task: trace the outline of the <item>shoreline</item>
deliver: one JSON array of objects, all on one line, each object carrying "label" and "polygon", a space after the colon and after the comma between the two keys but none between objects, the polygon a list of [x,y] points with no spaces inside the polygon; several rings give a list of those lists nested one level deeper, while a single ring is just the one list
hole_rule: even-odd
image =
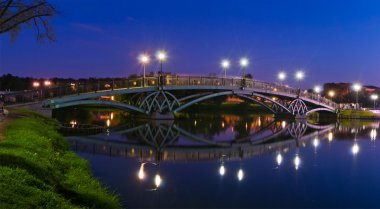
[{"label": "shoreline", "polygon": [[122,208],[118,197],[103,185],[93,175],[88,162],[70,150],[67,142],[63,136],[57,132],[57,121],[34,112],[23,110],[12,110],[8,116],[7,123],[1,124],[3,137],[0,143],[0,183],[1,187],[5,192],[0,198],[0,208]]}]

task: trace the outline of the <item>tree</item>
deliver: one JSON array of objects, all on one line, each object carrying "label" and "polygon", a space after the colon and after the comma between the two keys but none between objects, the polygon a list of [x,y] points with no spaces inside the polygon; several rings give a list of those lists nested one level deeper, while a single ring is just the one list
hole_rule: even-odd
[{"label": "tree", "polygon": [[50,24],[50,18],[57,13],[54,7],[45,0],[0,0],[0,35],[7,33],[10,33],[12,40],[15,40],[23,26],[26,26],[34,28],[36,32],[36,36],[39,41],[46,39],[54,41],[55,37],[54,31]]}]

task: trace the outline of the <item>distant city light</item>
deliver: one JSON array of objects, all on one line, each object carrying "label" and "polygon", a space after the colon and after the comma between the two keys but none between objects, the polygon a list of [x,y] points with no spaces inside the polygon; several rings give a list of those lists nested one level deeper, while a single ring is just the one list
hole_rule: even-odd
[{"label": "distant city light", "polygon": [[295,75],[296,80],[298,80],[298,81],[303,79],[305,75],[303,71],[297,71]]},{"label": "distant city light", "polygon": [[285,72],[279,72],[278,74],[278,78],[280,81],[284,81],[285,80],[287,75],[286,74]]},{"label": "distant city light", "polygon": [[44,83],[45,86],[50,86],[51,85],[51,81],[47,80],[45,80]]},{"label": "distant city light", "polygon": [[282,121],[281,124],[281,126],[283,129],[286,128],[286,124],[287,126],[286,121]]},{"label": "distant city light", "polygon": [[36,81],[34,82],[33,83],[33,87],[39,87],[40,85],[40,83]]},{"label": "distant city light", "polygon": [[329,97],[331,97],[331,98],[335,96],[335,91],[331,90],[328,92]]},{"label": "distant city light", "polygon": [[247,58],[241,58],[240,61],[241,68],[242,66],[244,68],[248,66],[249,62]]}]

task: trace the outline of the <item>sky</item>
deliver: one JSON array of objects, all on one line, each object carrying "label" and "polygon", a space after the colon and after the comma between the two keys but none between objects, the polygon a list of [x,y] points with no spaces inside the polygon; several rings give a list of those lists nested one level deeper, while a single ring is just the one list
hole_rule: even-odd
[{"label": "sky", "polygon": [[[29,76],[49,78],[54,77],[118,77],[136,73],[142,73],[142,67],[138,62],[137,57],[144,52],[151,54],[153,58],[156,51],[162,48],[168,52],[168,59],[164,66],[164,71],[187,75],[207,75],[213,73],[223,76],[220,63],[223,58],[231,59],[232,65],[228,72],[229,76],[238,76],[242,74],[238,62],[241,57],[248,57],[250,62],[247,70],[255,79],[267,81],[276,81],[278,72],[286,71],[288,75],[287,83],[294,84],[294,72],[302,68],[306,76],[302,85],[307,86],[329,82],[360,82],[364,84],[380,86],[379,72],[380,60],[380,1],[376,0],[355,1],[351,0],[234,0],[112,0],[50,0],[60,13],[52,21],[58,41],[41,44],[36,42],[33,29],[23,30],[15,43],[11,42],[8,34],[0,36],[0,74],[9,73],[20,76]],[[153,59],[146,69],[157,73],[158,63]]]}]

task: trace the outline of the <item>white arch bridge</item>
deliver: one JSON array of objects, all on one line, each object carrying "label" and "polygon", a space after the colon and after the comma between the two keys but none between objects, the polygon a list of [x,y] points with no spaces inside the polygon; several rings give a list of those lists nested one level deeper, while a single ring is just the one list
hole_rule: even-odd
[{"label": "white arch bridge", "polygon": [[[215,98],[219,97],[232,95],[240,98],[248,102],[259,104],[266,108],[274,114],[287,114],[297,116],[307,116],[309,113],[322,111],[336,113],[338,105],[330,100],[317,94],[305,92],[283,85],[259,81],[250,79],[206,77],[194,76],[165,76],[163,77],[153,77],[145,78],[144,83],[142,77],[127,80],[127,82],[115,84],[115,81],[102,83],[98,83],[96,87],[85,88],[79,84],[70,85],[72,95],[54,97],[43,101],[43,106],[48,107],[53,109],[81,105],[87,105],[91,104],[104,105],[117,108],[128,111],[149,115],[156,113],[174,113],[179,112],[195,104]],[[117,95],[123,95],[124,99],[117,101],[110,99]]]}]

